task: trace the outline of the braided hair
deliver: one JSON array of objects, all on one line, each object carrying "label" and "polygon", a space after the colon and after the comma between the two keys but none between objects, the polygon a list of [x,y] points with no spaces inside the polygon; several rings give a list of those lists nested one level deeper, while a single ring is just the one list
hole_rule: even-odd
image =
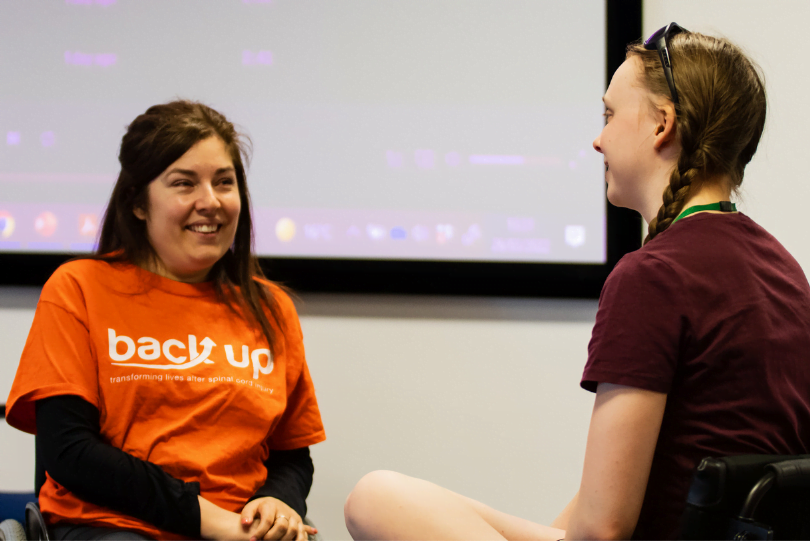
[{"label": "braided hair", "polygon": [[[766,113],[766,97],[764,83],[758,68],[739,48],[727,40],[690,32],[674,35],[668,43],[680,103],[675,106],[676,118],[676,135],[680,148],[679,156],[663,194],[663,203],[654,219],[650,222],[645,243],[668,228],[683,209],[685,202],[702,186],[721,178],[728,179],[729,189],[736,190],[742,182],[744,169],[755,153],[764,128]],[[639,42],[628,46],[627,57],[640,59],[642,85],[654,95],[671,99],[671,94],[656,50],[647,50]]]}]

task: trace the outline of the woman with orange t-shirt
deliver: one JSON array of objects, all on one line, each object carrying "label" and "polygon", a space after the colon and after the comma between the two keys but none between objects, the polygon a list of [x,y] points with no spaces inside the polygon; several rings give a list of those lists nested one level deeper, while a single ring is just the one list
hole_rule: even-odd
[{"label": "woman with orange t-shirt", "polygon": [[325,437],[303,349],[302,336],[294,306],[283,290],[265,279],[252,252],[252,225],[243,158],[246,149],[232,124],[214,110],[198,103],[179,101],[151,107],[128,127],[120,148],[121,170],[104,218],[97,255],[62,265],[44,286],[7,405],[7,422],[20,429],[35,434],[46,477],[38,498],[53,539],[209,538],[214,539],[303,539],[315,530],[303,524],[313,469],[308,447]]}]

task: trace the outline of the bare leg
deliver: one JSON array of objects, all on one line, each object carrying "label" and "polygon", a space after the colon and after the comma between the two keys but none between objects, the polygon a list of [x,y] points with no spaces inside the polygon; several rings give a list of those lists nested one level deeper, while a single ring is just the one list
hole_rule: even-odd
[{"label": "bare leg", "polygon": [[480,503],[428,482],[388,471],[377,471],[369,474],[361,479],[347,499],[344,510],[347,527],[354,540],[504,540],[554,540],[564,538],[564,530],[544,526],[500,512]]}]

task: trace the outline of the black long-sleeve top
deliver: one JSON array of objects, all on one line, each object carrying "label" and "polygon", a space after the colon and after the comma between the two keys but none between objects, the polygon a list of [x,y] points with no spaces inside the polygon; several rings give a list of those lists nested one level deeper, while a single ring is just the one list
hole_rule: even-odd
[{"label": "black long-sleeve top", "polygon": [[[104,442],[100,436],[99,409],[78,396],[63,395],[39,400],[36,405],[37,445],[44,468],[52,479],[85,501],[110,508],[150,523],[159,528],[193,538],[200,538],[199,484],[195,482],[188,483],[170,476],[157,465],[137,458]],[[314,470],[308,447],[285,451],[272,451],[264,464],[268,473],[265,484],[250,498],[273,497],[285,502],[303,518],[306,514],[306,498],[311,487]]]}]

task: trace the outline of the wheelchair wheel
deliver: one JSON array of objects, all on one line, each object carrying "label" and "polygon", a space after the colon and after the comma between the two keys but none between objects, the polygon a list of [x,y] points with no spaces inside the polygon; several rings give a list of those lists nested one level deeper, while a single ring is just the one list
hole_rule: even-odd
[{"label": "wheelchair wheel", "polygon": [[49,541],[49,536],[47,526],[41,513],[37,502],[28,502],[25,507],[26,525],[26,529],[27,539],[31,541]]},{"label": "wheelchair wheel", "polygon": [[8,519],[0,522],[0,541],[26,541],[26,537],[24,527],[17,521],[12,519]]}]

